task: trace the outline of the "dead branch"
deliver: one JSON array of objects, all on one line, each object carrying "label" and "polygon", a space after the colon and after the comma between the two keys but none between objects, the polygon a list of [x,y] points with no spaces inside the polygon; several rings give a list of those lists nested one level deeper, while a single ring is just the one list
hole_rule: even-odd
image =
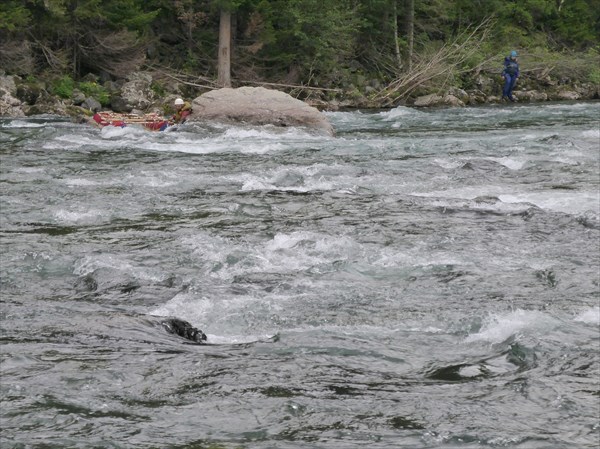
[{"label": "dead branch", "polygon": [[[217,88],[217,82],[208,78],[195,76],[197,78],[208,84],[200,84],[185,80],[184,77],[191,77],[188,75],[179,73],[169,69],[156,65],[149,65],[148,67],[153,69],[165,76],[183,84],[195,87],[213,89]],[[318,87],[299,85],[280,83],[234,79],[235,83],[244,85],[249,84],[270,86],[311,91],[324,91],[341,92],[341,89]]]},{"label": "dead branch", "polygon": [[477,26],[467,29],[458,35],[451,41],[442,45],[439,49],[431,54],[421,56],[412,67],[409,72],[404,73],[379,92],[375,98],[387,107],[399,98],[406,98],[417,89],[436,79],[443,79],[441,86],[443,87],[455,73],[463,73],[473,69],[465,67],[465,63],[476,54],[491,31],[491,19],[486,19]]},{"label": "dead branch", "polygon": [[34,60],[31,49],[31,44],[27,41],[16,39],[6,39],[0,46],[0,67],[10,72],[21,73],[32,73],[34,65]]},{"label": "dead branch", "polygon": [[274,83],[258,81],[236,80],[239,84],[249,84],[264,85],[282,87],[296,89],[304,90],[325,91],[340,92],[343,90],[334,88],[325,88],[309,86],[288,84],[278,83]]},{"label": "dead branch", "polygon": [[85,61],[86,65],[104,70],[109,73],[118,77],[124,76],[140,68],[145,60],[144,43],[137,39],[136,34],[125,30],[117,32],[105,33],[87,33],[82,39],[78,41],[78,47]]},{"label": "dead branch", "polygon": [[209,83],[209,85],[200,84],[184,80],[182,77],[183,75],[178,74],[177,76],[169,72],[164,69],[156,68],[158,66],[148,66],[153,68],[163,75],[176,81],[182,84],[194,87],[212,89],[216,88],[217,84],[213,81],[208,79],[209,78],[197,77],[202,80]]}]

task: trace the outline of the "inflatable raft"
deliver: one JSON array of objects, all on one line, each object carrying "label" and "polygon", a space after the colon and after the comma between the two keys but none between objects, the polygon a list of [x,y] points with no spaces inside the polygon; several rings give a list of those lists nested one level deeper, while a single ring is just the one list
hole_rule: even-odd
[{"label": "inflatable raft", "polygon": [[123,127],[131,125],[140,125],[149,130],[156,131],[163,131],[174,123],[155,113],[151,113],[142,115],[118,113],[107,111],[94,113],[93,120],[100,127],[110,126],[119,127]]}]

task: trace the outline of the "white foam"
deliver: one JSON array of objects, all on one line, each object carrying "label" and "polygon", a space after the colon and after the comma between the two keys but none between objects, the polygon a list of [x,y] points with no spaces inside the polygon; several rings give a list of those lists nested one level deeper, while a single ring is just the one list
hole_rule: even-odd
[{"label": "white foam", "polygon": [[141,127],[131,126],[121,127],[111,126],[107,126],[102,128],[100,134],[101,138],[105,139],[109,139],[126,137],[139,136],[151,133],[149,131],[145,130]]},{"label": "white foam", "polygon": [[101,185],[101,184],[95,181],[83,178],[69,178],[71,179],[66,179],[62,180],[62,182],[69,186],[76,187],[96,186]]},{"label": "white foam", "polygon": [[464,340],[467,342],[487,341],[493,343],[500,343],[514,336],[518,337],[521,333],[533,332],[537,329],[543,328],[552,327],[556,324],[554,319],[546,314],[538,311],[518,310],[502,314],[491,314],[484,322],[479,332],[470,335]]},{"label": "white foam", "polygon": [[105,211],[92,209],[93,210],[81,211],[72,211],[61,209],[54,212],[54,216],[56,220],[65,223],[94,223],[101,219],[105,217],[106,213]]},{"label": "white foam", "polygon": [[228,336],[222,335],[218,335],[207,333],[207,338],[206,342],[209,344],[228,345],[243,344],[250,343],[254,343],[268,340],[273,338],[274,334],[253,335],[234,335]]},{"label": "white foam", "polygon": [[86,256],[78,260],[74,265],[73,275],[82,276],[92,273],[96,270],[102,268],[107,268],[116,269],[122,271],[129,271],[132,269],[132,265],[127,261],[123,261],[122,259],[109,254],[97,254],[99,255]]},{"label": "white foam", "polygon": [[417,197],[458,199],[471,200],[484,196],[495,197],[505,204],[531,204],[545,210],[577,215],[590,211],[594,211],[599,212],[600,202],[600,192],[596,191],[579,191],[559,192],[555,191],[539,192],[516,192],[506,191],[505,187],[497,186],[474,186],[454,189],[440,190],[425,192],[411,192],[410,194]]},{"label": "white foam", "polygon": [[[336,186],[323,175],[319,172],[323,170],[323,166],[314,166],[312,167],[306,167],[293,170],[286,169],[267,172],[264,176],[245,175],[242,179],[242,191],[269,190],[300,192],[319,191],[326,191],[334,189]],[[236,177],[234,181],[239,182],[239,177]],[[285,181],[289,179],[290,183]]]},{"label": "white foam", "polygon": [[47,142],[43,145],[43,149],[50,150],[78,149],[85,145],[86,146],[96,147],[99,143],[98,139],[76,134],[66,134],[64,135],[58,136]]},{"label": "white foam", "polygon": [[589,324],[596,324],[600,326],[600,306],[598,307],[594,307],[584,311],[573,319],[578,322],[583,322]]},{"label": "white foam", "polygon": [[361,246],[349,237],[341,236],[331,236],[311,232],[299,231],[288,234],[277,234],[270,240],[259,246],[248,244],[244,242],[236,242],[203,234],[184,237],[182,244],[190,248],[191,252],[192,263],[196,263],[206,276],[223,279],[231,279],[235,277],[261,272],[302,271],[341,260],[355,260],[356,254],[361,252]]},{"label": "white foam", "polygon": [[461,167],[464,163],[464,161],[457,160],[453,159],[434,159],[434,163],[435,163],[442,168],[451,170],[454,169]]},{"label": "white foam", "polygon": [[18,167],[14,169],[14,172],[19,173],[25,173],[30,174],[37,173],[41,173],[46,171],[46,167]]},{"label": "white foam", "polygon": [[503,158],[490,158],[490,160],[494,161],[512,170],[520,170],[525,165],[527,161],[523,161],[510,158],[506,157],[501,157]]},{"label": "white foam", "polygon": [[262,127],[246,128],[232,127],[227,129],[217,140],[230,140],[237,141],[241,139],[248,140],[295,140],[297,139],[322,140],[323,136],[312,134],[300,128],[291,127],[281,128],[270,126],[266,126]]},{"label": "white foam", "polygon": [[212,307],[211,303],[205,298],[199,298],[192,294],[188,293],[179,293],[166,303],[151,311],[149,314],[153,316],[164,317],[168,317],[172,316],[177,317],[183,317],[192,324],[195,325],[202,321],[202,317],[207,314]]},{"label": "white foam", "polygon": [[500,200],[506,203],[530,203],[536,205],[542,209],[570,214],[580,214],[589,211],[598,211],[600,204],[600,192],[587,191],[579,192],[560,192],[552,191],[550,192],[534,192],[515,194],[504,194],[497,196]]},{"label": "white foam", "polygon": [[583,138],[596,139],[600,139],[600,128],[596,128],[596,129],[587,130],[582,132],[581,135]]},{"label": "white foam", "polygon": [[410,108],[401,106],[395,108],[388,111],[381,112],[378,114],[386,120],[394,120],[399,117],[412,116],[420,114],[420,112]]},{"label": "white foam", "polygon": [[47,126],[47,123],[34,123],[16,119],[18,120],[13,120],[7,123],[2,125],[3,128],[39,128]]},{"label": "white foam", "polygon": [[451,198],[471,200],[483,196],[489,196],[496,197],[503,192],[503,188],[499,186],[477,186],[471,187],[467,187],[454,189],[436,190],[428,192],[412,192],[410,195],[421,197],[430,197]]}]

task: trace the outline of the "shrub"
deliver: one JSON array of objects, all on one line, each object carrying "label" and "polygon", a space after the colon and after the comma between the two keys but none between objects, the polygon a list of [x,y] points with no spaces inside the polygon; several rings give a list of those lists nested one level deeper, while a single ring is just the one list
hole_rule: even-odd
[{"label": "shrub", "polygon": [[165,96],[166,92],[164,85],[158,82],[152,82],[151,86],[150,87],[151,89],[157,97],[161,97]]},{"label": "shrub", "polygon": [[600,85],[600,69],[596,68],[593,68],[588,77],[589,81],[593,83],[593,84]]},{"label": "shrub", "polygon": [[106,106],[110,104],[110,95],[108,91],[102,86],[94,82],[80,82],[78,86],[81,91],[87,96],[93,97],[95,99],[103,106]]},{"label": "shrub", "polygon": [[52,89],[53,93],[57,95],[62,98],[71,98],[75,84],[73,80],[70,76],[66,75],[53,82]]}]

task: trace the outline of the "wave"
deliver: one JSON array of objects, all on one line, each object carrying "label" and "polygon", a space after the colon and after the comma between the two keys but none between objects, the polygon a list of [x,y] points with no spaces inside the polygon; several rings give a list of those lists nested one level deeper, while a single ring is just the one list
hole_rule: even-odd
[{"label": "wave", "polygon": [[480,342],[501,343],[522,334],[551,329],[557,326],[559,321],[544,312],[518,309],[507,313],[490,314],[483,322],[479,331],[471,334],[466,337],[465,342]]},{"label": "wave", "polygon": [[595,324],[600,326],[600,305],[583,311],[573,319],[577,322],[582,322],[588,324]]},{"label": "wave", "polygon": [[14,119],[0,125],[0,128],[42,128],[47,126],[47,123],[35,123],[25,119],[22,120],[18,119]]},{"label": "wave", "polygon": [[387,120],[394,120],[400,117],[404,118],[408,116],[419,116],[424,114],[416,109],[400,106],[393,109],[379,113],[379,116]]},{"label": "wave", "polygon": [[55,220],[62,223],[77,224],[96,224],[100,221],[103,221],[108,219],[106,211],[97,209],[93,209],[84,211],[72,211],[60,209],[54,212]]}]

